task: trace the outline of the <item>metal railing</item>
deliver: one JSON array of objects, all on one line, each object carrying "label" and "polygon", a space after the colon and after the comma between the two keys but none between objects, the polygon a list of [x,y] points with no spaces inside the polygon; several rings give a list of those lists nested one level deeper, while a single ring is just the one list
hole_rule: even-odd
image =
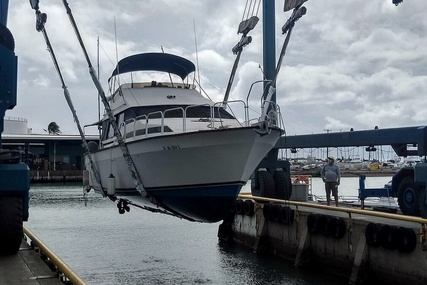
[{"label": "metal railing", "polygon": [[308,202],[301,202],[297,201],[283,200],[271,198],[253,196],[250,194],[242,193],[238,196],[243,199],[251,199],[257,201],[266,202],[270,202],[287,205],[300,206],[320,209],[338,212],[342,212],[350,214],[358,214],[391,219],[422,224],[423,225],[427,224],[427,219],[422,218],[420,217],[410,216],[388,213],[371,211],[367,210],[357,209],[346,207],[338,207],[322,205],[317,204]]},{"label": "metal railing", "polygon": [[[158,133],[163,134],[165,130],[165,117],[168,112],[177,111],[182,111],[182,116],[176,118],[182,119],[182,131],[183,133],[187,132],[187,116],[189,109],[206,106],[210,108],[210,117],[205,121],[209,122],[208,127],[212,129],[216,128],[215,121],[218,118],[222,125],[222,120],[221,115],[219,111],[224,102],[219,102],[212,105],[207,104],[197,105],[191,105],[184,108],[178,107],[167,109],[163,111],[158,111],[138,116],[134,118],[129,119],[122,123],[121,123],[119,127],[124,130],[124,139],[131,137],[136,137],[142,135],[146,137],[150,134],[150,129],[149,125],[150,121],[154,124],[160,124],[156,127],[160,127],[160,132],[155,132]],[[249,122],[247,115],[247,106],[243,100],[236,100],[230,101],[225,105],[230,105],[230,103],[239,103],[243,104],[244,111],[245,120],[244,118],[245,126],[249,126]],[[138,128],[137,123],[143,124],[142,128]],[[137,131],[142,131],[144,134],[137,134]],[[240,123],[238,119],[236,117],[236,121]],[[215,113],[218,109],[218,114]],[[129,130],[130,135],[127,134]]]}]

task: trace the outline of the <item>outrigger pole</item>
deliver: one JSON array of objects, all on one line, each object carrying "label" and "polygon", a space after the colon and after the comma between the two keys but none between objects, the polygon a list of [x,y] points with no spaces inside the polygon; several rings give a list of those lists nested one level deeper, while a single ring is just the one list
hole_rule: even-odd
[{"label": "outrigger pole", "polygon": [[[64,92],[64,96],[73,115],[74,120],[78,129],[80,135],[85,149],[88,154],[88,157],[90,161],[90,165],[95,177],[96,181],[102,189],[102,186],[99,172],[95,165],[93,161],[92,156],[89,150],[88,144],[83,131],[80,124],[76,111],[74,108],[68,88],[66,85],[63,77],[57,60],[45,28],[45,24],[47,19],[47,15],[39,11],[38,1],[30,1],[32,7],[36,12],[36,29],[38,32],[42,32],[49,52],[62,85]],[[106,195],[101,190],[103,197]]]},{"label": "outrigger pole", "polygon": [[93,67],[78,29],[71,10],[66,0],[62,0],[63,3],[68,15],[76,35],[85,57],[88,64],[89,72],[93,81],[98,91],[102,101],[109,120],[110,125],[112,126],[119,145],[123,154],[123,156],[127,164],[128,168],[131,173],[136,188],[139,193],[144,197],[148,197],[148,194],[145,190],[142,181],[133,161],[128,149],[125,143],[122,135],[117,125],[117,123],[113,114],[102,87],[96,75],[95,69]]}]

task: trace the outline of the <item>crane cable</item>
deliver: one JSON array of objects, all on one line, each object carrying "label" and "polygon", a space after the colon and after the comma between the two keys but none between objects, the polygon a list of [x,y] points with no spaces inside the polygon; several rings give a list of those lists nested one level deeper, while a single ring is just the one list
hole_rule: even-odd
[{"label": "crane cable", "polygon": [[[261,0],[247,0],[246,2],[244,11],[242,17],[242,21],[246,20],[253,16],[258,16],[259,9],[261,2]],[[255,11],[255,7],[256,9],[256,13],[254,13]],[[251,13],[253,14],[250,14]]]}]

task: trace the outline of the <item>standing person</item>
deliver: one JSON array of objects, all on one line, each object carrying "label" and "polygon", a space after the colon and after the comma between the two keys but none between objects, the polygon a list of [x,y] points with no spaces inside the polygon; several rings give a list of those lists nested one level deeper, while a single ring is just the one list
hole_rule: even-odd
[{"label": "standing person", "polygon": [[325,184],[325,189],[326,193],[327,203],[328,207],[330,204],[331,194],[331,192],[334,197],[336,206],[338,207],[338,186],[340,183],[340,177],[341,179],[339,167],[334,163],[335,161],[334,157],[330,156],[328,158],[328,164],[324,165],[321,171],[321,175],[322,179]]}]

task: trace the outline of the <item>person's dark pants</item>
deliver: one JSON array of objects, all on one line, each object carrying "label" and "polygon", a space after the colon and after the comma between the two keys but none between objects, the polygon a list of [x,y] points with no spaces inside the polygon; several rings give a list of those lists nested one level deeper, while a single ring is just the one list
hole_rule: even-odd
[{"label": "person's dark pants", "polygon": [[327,203],[328,207],[330,204],[331,194],[332,192],[332,196],[334,196],[336,206],[338,207],[338,183],[336,182],[325,182],[325,189],[326,193]]}]

